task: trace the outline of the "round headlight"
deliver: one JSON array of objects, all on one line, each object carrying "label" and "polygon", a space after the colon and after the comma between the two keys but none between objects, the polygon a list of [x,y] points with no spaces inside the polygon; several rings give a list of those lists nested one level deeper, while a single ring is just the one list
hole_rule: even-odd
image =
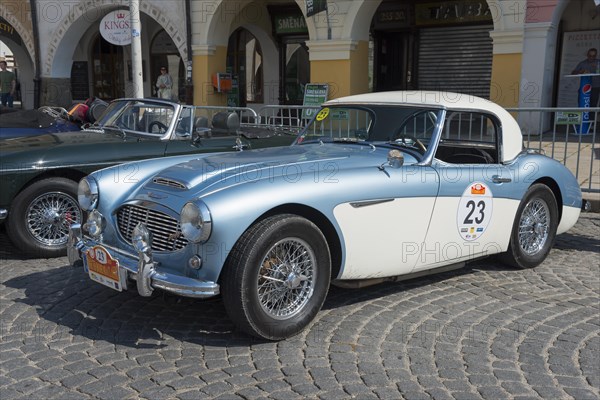
[{"label": "round headlight", "polygon": [[78,189],[78,201],[81,208],[87,211],[91,211],[97,207],[99,194],[98,187],[96,180],[93,177],[89,176],[84,178],[79,182]]},{"label": "round headlight", "polygon": [[182,232],[186,239],[194,243],[199,243],[208,240],[212,227],[211,217],[207,206],[202,201],[199,200],[186,203],[182,209],[180,215],[180,224]]}]

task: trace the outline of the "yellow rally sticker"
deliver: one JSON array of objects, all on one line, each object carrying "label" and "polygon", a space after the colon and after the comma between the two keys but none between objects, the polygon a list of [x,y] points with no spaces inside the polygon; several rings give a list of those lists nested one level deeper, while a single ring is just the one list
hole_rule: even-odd
[{"label": "yellow rally sticker", "polygon": [[325,119],[329,114],[329,108],[322,108],[324,109],[320,110],[316,117],[317,122],[318,121],[321,121]]}]

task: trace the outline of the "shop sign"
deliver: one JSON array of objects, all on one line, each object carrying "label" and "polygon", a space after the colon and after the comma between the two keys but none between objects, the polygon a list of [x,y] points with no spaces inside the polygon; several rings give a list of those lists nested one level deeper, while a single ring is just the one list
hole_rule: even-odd
[{"label": "shop sign", "polygon": [[18,45],[22,44],[21,43],[21,39],[19,35],[16,31],[14,27],[4,19],[0,17],[0,36],[6,37],[9,38]]},{"label": "shop sign", "polygon": [[122,46],[131,44],[131,37],[130,14],[129,10],[115,10],[104,17],[101,21],[99,29],[102,36],[105,40],[112,44]]},{"label": "shop sign", "polygon": [[308,33],[305,19],[302,14],[295,14],[291,15],[279,15],[274,17],[275,31],[276,35],[289,34],[304,34]]},{"label": "shop sign", "polygon": [[580,124],[582,121],[582,113],[580,112],[557,112],[555,121],[556,125],[563,125]]},{"label": "shop sign", "polygon": [[411,26],[411,8],[409,4],[383,3],[379,8],[375,16],[374,23],[374,28],[377,30],[382,30],[396,28],[403,28]]},{"label": "shop sign", "polygon": [[306,13],[307,17],[309,17],[323,11],[327,10],[327,0],[306,0]]},{"label": "shop sign", "polygon": [[[328,94],[328,84],[317,84],[309,83],[305,85],[304,91],[304,95],[303,106],[318,107],[327,100]],[[303,109],[302,116],[303,119],[308,119],[312,118],[315,113],[317,113],[318,109]]]},{"label": "shop sign", "polygon": [[487,22],[492,21],[492,17],[491,12],[486,0],[464,0],[462,1],[449,1],[426,3],[417,3],[415,6],[415,21],[416,25],[433,25],[450,24],[472,22]]}]

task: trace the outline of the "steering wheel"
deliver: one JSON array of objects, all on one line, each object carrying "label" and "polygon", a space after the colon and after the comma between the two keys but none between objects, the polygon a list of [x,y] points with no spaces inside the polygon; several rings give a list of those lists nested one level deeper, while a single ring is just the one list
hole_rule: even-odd
[{"label": "steering wheel", "polygon": [[159,128],[158,133],[162,133],[166,132],[168,128],[166,125],[159,121],[154,121],[150,123],[148,127],[150,133],[153,133],[154,129],[155,126]]},{"label": "steering wheel", "polygon": [[[425,146],[419,139],[412,135],[411,135],[403,133],[398,135],[398,137],[393,141],[398,142],[400,142],[407,145],[411,146],[415,143],[422,152],[423,155],[427,150]],[[409,144],[407,141],[407,139],[411,141]]]}]

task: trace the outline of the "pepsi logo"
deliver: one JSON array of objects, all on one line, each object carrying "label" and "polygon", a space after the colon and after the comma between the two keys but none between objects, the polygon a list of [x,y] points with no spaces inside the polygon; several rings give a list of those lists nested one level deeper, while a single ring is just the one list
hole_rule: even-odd
[{"label": "pepsi logo", "polygon": [[583,94],[587,94],[591,93],[592,89],[592,85],[590,84],[585,84],[582,88],[582,92]]}]

